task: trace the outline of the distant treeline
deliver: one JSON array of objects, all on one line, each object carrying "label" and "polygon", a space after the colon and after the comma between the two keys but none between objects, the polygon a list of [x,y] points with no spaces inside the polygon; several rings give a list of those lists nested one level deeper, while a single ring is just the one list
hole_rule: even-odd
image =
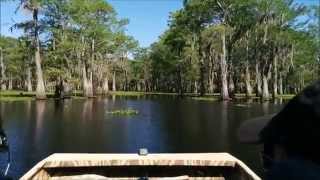
[{"label": "distant treeline", "polygon": [[46,97],[46,91],[63,91],[67,89],[82,90],[84,96],[89,97],[99,94],[107,94],[109,90],[160,92],[171,92],[180,94],[191,93],[202,95],[214,93],[220,93],[222,99],[227,100],[236,93],[245,93],[248,97],[255,95],[266,99],[287,93],[297,93],[307,84],[317,79],[320,73],[319,32],[319,6],[307,6],[296,3],[292,0],[184,0],[184,5],[182,9],[172,13],[169,22],[169,29],[160,37],[159,41],[153,44],[148,48],[139,48],[137,41],[125,34],[125,27],[130,22],[126,19],[118,19],[115,11],[110,4],[103,0],[20,0],[20,10],[28,10],[33,20],[16,23],[10,30],[23,29],[24,35],[18,38],[0,37],[0,63],[1,89],[23,89],[27,91],[36,91],[37,97],[41,99]]}]

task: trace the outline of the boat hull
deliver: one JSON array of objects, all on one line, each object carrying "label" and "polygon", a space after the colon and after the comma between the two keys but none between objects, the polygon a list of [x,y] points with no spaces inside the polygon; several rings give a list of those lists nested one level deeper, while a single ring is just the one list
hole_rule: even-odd
[{"label": "boat hull", "polygon": [[24,175],[21,179],[35,179],[39,180],[56,179],[137,179],[141,178],[156,179],[199,179],[209,179],[260,180],[260,178],[248,167],[241,161],[227,153],[191,153],[189,154],[150,154],[143,156],[135,154],[54,154],[40,162]]}]

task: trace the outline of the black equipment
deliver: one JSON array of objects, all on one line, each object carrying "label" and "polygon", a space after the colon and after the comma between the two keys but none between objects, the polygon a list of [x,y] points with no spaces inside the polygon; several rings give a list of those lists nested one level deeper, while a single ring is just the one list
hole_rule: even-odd
[{"label": "black equipment", "polygon": [[5,171],[1,173],[4,177],[7,176],[10,166],[10,152],[9,145],[6,134],[4,132],[1,128],[0,130],[0,153],[7,153],[7,165]]}]

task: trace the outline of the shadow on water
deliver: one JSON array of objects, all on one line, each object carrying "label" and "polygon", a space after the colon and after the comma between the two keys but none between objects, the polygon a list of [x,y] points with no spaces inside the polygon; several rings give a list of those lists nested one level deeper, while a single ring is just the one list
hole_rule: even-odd
[{"label": "shadow on water", "polygon": [[[59,101],[52,100],[42,101],[2,102],[1,110],[4,121],[3,125],[9,138],[13,161],[10,173],[14,178],[18,178],[38,162],[52,153],[136,153],[139,148],[148,148],[151,153],[220,152],[229,152],[245,162],[254,170],[261,173],[258,157],[258,147],[240,144],[237,140],[236,133],[242,122],[251,118],[276,112],[282,107],[282,101],[261,103],[254,100],[245,101],[225,102],[199,101],[188,98],[178,98],[167,96],[123,97],[112,96],[107,98],[100,98],[84,100],[79,99]],[[139,111],[139,115],[131,116],[114,116],[107,113],[109,111],[122,109],[131,108]]]}]

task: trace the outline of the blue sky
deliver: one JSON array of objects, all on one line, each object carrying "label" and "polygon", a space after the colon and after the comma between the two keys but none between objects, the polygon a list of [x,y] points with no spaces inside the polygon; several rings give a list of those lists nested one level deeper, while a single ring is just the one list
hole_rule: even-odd
[{"label": "blue sky", "polygon": [[167,26],[167,22],[169,17],[170,12],[172,12],[182,8],[182,0],[108,0],[114,7],[118,13],[119,17],[128,18],[130,22],[127,29],[129,34],[135,37],[139,42],[143,46],[147,46],[154,42],[158,39],[158,36],[162,34],[166,30]]},{"label": "blue sky", "polygon": [[[108,0],[109,3],[113,5],[117,12],[120,18],[128,18],[130,22],[127,28],[127,33],[132,36],[139,41],[140,45],[144,47],[148,46],[157,40],[159,36],[167,29],[167,22],[169,18],[170,13],[179,9],[182,8],[182,0]],[[15,15],[15,10],[19,1],[14,2],[2,2],[2,11],[1,15],[2,23],[1,21],[2,33],[3,35],[17,37],[22,33],[18,31],[11,32],[9,29],[15,22],[20,22],[26,19],[31,18],[30,14],[20,12]],[[313,4],[318,4],[320,0],[296,0],[296,2],[303,3],[308,5]]]},{"label": "blue sky", "polygon": [[[139,41],[140,45],[144,47],[148,46],[157,40],[159,35],[160,35],[165,31],[167,27],[167,23],[170,13],[179,9],[182,8],[182,0],[108,0],[109,3],[113,5],[118,14],[118,17],[123,18],[127,18],[131,21],[127,27],[127,33],[132,36]],[[15,30],[12,32],[8,29],[16,22],[20,22],[29,18],[32,18],[30,14],[17,12],[17,14],[14,12],[19,2],[2,2],[2,11],[1,15],[2,23],[2,34],[8,36],[12,36],[14,37],[18,36],[22,33]]]}]

